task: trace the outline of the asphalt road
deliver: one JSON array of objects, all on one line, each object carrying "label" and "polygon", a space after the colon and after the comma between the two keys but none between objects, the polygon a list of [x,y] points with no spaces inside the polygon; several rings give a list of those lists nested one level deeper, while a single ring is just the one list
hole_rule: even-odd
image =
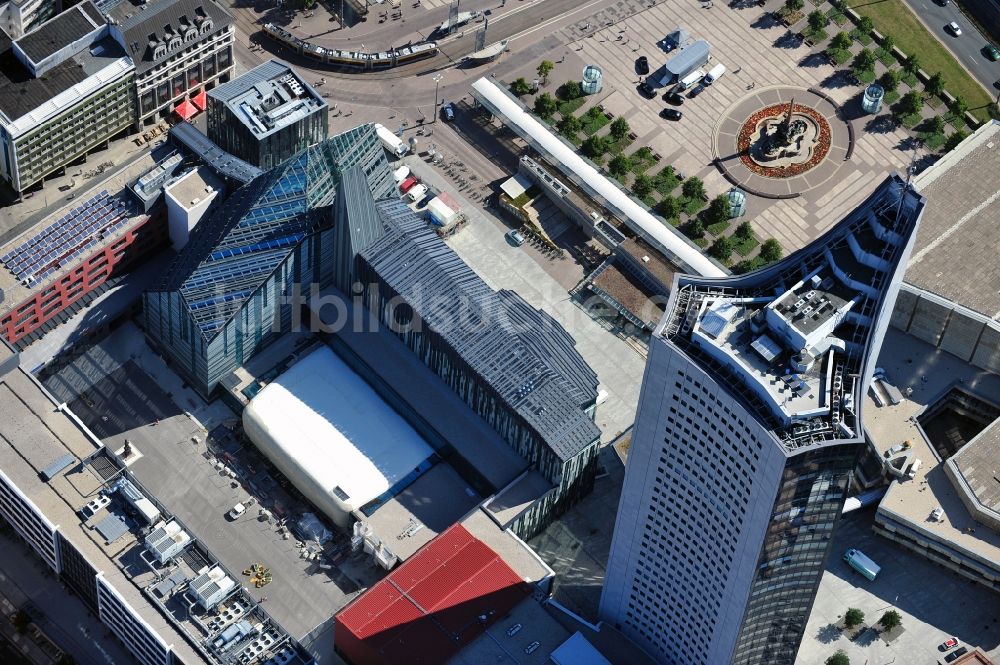
[{"label": "asphalt road", "polygon": [[[905,0],[910,7],[932,32],[955,56],[960,63],[995,96],[998,91],[994,84],[1000,79],[1000,61],[991,62],[982,51],[989,39],[978,31],[962,13],[955,3],[951,2],[946,6],[937,5],[933,0]],[[957,22],[962,31],[961,36],[955,37],[943,28],[951,21]]]}]

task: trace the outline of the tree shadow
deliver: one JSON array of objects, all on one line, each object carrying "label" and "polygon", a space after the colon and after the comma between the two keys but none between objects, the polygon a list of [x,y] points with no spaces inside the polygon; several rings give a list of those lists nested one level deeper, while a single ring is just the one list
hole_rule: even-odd
[{"label": "tree shadow", "polygon": [[773,46],[777,48],[788,49],[793,49],[802,44],[801,38],[790,30],[787,30],[785,33],[773,42]]},{"label": "tree shadow", "polygon": [[770,12],[766,12],[751,23],[751,27],[758,29],[769,29],[780,25],[780,23]]},{"label": "tree shadow", "polygon": [[827,89],[838,89],[854,85],[850,73],[845,70],[837,70],[820,82],[820,87]]},{"label": "tree shadow", "polygon": [[815,68],[827,63],[827,57],[821,52],[815,52],[807,55],[798,62],[799,66],[806,68]]},{"label": "tree shadow", "polygon": [[857,635],[854,641],[856,644],[862,647],[867,647],[872,645],[879,637],[879,633],[874,627],[870,627]]},{"label": "tree shadow", "polygon": [[906,136],[905,138],[901,139],[897,145],[897,149],[904,152],[911,151],[920,146],[922,142],[918,137],[912,136]]},{"label": "tree shadow", "polygon": [[864,128],[866,132],[878,134],[888,133],[895,130],[898,126],[896,120],[889,114],[882,114],[870,119],[866,124]]},{"label": "tree shadow", "polygon": [[817,639],[824,644],[829,644],[839,639],[843,635],[840,629],[836,624],[830,623],[820,628],[817,634]]}]

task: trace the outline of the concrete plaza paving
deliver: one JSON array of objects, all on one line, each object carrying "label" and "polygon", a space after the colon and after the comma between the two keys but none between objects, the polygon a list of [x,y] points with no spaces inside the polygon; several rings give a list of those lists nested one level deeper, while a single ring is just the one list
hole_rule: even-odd
[{"label": "concrete plaza paving", "polygon": [[[844,649],[853,664],[886,665],[893,662],[902,665],[932,665],[942,657],[936,646],[952,635],[970,649],[979,646],[995,661],[1000,657],[1000,596],[932,563],[873,533],[874,509],[868,509],[846,515],[835,534],[833,547],[796,661],[796,665],[820,665],[838,649]],[[847,639],[835,625],[850,606],[865,612],[865,624],[872,625],[890,608],[902,614],[903,633],[889,644],[870,632],[853,642]],[[859,548],[883,568],[875,581],[871,583],[842,562],[842,554],[849,547]]]},{"label": "concrete plaza paving", "polygon": [[[862,89],[847,84],[833,67],[817,57],[768,15],[779,5],[773,0],[765,8],[730,9],[721,3],[709,9],[692,0],[659,4],[621,21],[605,10],[573,23],[554,36],[566,46],[556,47],[546,56],[558,64],[549,78],[551,91],[565,79],[578,80],[585,64],[596,64],[602,68],[605,86],[598,100],[609,112],[626,118],[637,136],[632,146],[647,145],[663,156],[662,164],[672,164],[685,175],[703,178],[710,197],[727,190],[731,186],[712,164],[714,131],[723,112],[764,88],[783,86],[820,89],[840,105],[852,110]],[[824,232],[871,192],[892,170],[904,170],[911,157],[911,142],[906,130],[896,129],[879,133],[862,130],[867,119],[853,120],[857,142],[851,159],[842,165],[835,176],[798,198],[779,202],[750,196],[747,214],[762,237],[776,237],[789,252]],[[681,122],[665,122],[657,116],[665,104],[659,97],[647,101],[635,90],[640,78],[635,71],[635,59],[644,54],[649,59],[653,79],[668,57],[657,44],[679,25],[688,30],[692,39],[707,39],[711,45],[714,63],[726,64],[727,73],[697,98],[685,101],[681,108],[685,116]],[[537,60],[505,75],[505,80],[531,75]]]}]

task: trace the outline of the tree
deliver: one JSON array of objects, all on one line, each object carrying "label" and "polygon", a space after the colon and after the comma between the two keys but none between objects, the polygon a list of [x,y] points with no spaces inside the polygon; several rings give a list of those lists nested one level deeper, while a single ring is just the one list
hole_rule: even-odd
[{"label": "tree", "polygon": [[635,195],[641,199],[646,197],[652,192],[653,186],[653,182],[651,177],[645,174],[638,174],[635,178],[632,186],[632,190]]},{"label": "tree", "polygon": [[874,23],[870,16],[862,16],[861,17],[858,23],[858,30],[863,34],[867,35],[871,33],[874,29]]},{"label": "tree", "polygon": [[706,213],[706,219],[711,224],[716,224],[728,221],[731,217],[731,206],[728,199],[728,196],[723,194],[716,197],[712,200]]},{"label": "tree", "polygon": [[820,10],[815,10],[808,15],[807,19],[810,30],[814,33],[817,33],[823,30],[828,25],[829,20],[824,12]]},{"label": "tree", "polygon": [[656,209],[658,213],[667,219],[676,219],[680,216],[682,209],[680,201],[672,196],[665,196],[659,203]]},{"label": "tree", "polygon": [[852,68],[855,73],[869,71],[873,70],[876,60],[875,54],[869,48],[862,48],[855,57],[852,64]]},{"label": "tree", "polygon": [[558,105],[556,99],[547,92],[540,94],[535,100],[534,107],[536,114],[545,119],[550,119],[557,109]]},{"label": "tree", "polygon": [[922,111],[923,103],[922,95],[915,91],[910,91],[900,99],[899,104],[900,115],[904,116],[918,114]]},{"label": "tree", "polygon": [[846,653],[842,650],[839,650],[832,655],[825,661],[825,665],[850,665],[850,660]]},{"label": "tree", "polygon": [[561,134],[562,134],[568,138],[574,138],[582,128],[582,123],[579,118],[571,114],[563,117],[559,122],[557,126]]},{"label": "tree", "polygon": [[883,614],[878,623],[882,626],[885,631],[891,631],[901,625],[902,616],[897,611],[893,610],[889,610]]},{"label": "tree", "polygon": [[751,221],[747,220],[740,223],[737,227],[734,233],[734,237],[741,241],[747,241],[753,238],[754,233]]},{"label": "tree", "polygon": [[610,124],[609,135],[616,141],[621,141],[627,136],[630,131],[630,127],[628,122],[624,118],[618,117]]},{"label": "tree", "polygon": [[531,91],[531,87],[524,77],[518,77],[510,86],[510,91],[517,96],[522,96],[527,94]]},{"label": "tree", "polygon": [[901,78],[899,71],[895,69],[889,69],[880,77],[879,82],[887,92],[896,90]]},{"label": "tree", "polygon": [[784,5],[786,9],[790,12],[796,12],[801,10],[804,6],[804,0],[786,0]]},{"label": "tree", "polygon": [[954,102],[952,103],[951,107],[954,113],[958,116],[962,117],[968,110],[968,105],[962,97],[956,97]]},{"label": "tree", "polygon": [[839,50],[845,50],[850,48],[852,43],[850,35],[845,31],[840,31],[832,38],[830,45],[832,49]]},{"label": "tree", "polygon": [[556,96],[565,101],[569,101],[579,98],[582,94],[580,83],[574,80],[569,80],[564,83],[556,90]]},{"label": "tree", "polygon": [[688,199],[704,199],[706,195],[705,192],[704,184],[698,177],[690,177],[682,183],[682,195]]},{"label": "tree", "polygon": [[892,50],[895,45],[894,39],[891,36],[887,35],[883,37],[882,48],[887,52],[891,54]]},{"label": "tree", "polygon": [[626,175],[631,168],[631,160],[626,155],[619,153],[610,160],[608,167],[611,174],[617,178],[620,179]]},{"label": "tree", "polygon": [[940,72],[937,72],[930,77],[925,85],[925,89],[929,95],[940,96],[944,90],[945,84],[944,78]]},{"label": "tree", "polygon": [[779,260],[783,256],[783,251],[780,244],[776,239],[770,238],[763,243],[759,255],[763,260],[769,263]]},{"label": "tree", "polygon": [[932,135],[939,134],[943,134],[945,127],[945,123],[942,117],[936,115],[929,118],[926,124],[927,132]]},{"label": "tree", "polygon": [[536,69],[537,75],[541,78],[543,83],[546,81],[548,75],[553,71],[554,67],[554,63],[549,60],[542,60]]},{"label": "tree", "polygon": [[920,64],[918,56],[916,54],[912,54],[907,57],[903,63],[904,70],[915,75],[920,68]]},{"label": "tree", "polygon": [[604,137],[594,135],[587,138],[583,143],[581,147],[584,154],[591,159],[599,159],[607,150],[607,143]]},{"label": "tree", "polygon": [[708,253],[715,258],[723,262],[727,262],[730,258],[734,249],[732,240],[726,236],[721,236],[715,240],[708,250]]},{"label": "tree", "polygon": [[949,135],[945,143],[945,149],[949,151],[952,150],[960,144],[969,135],[964,129],[959,129],[950,135]]},{"label": "tree", "polygon": [[653,161],[653,150],[648,146],[642,146],[634,153],[634,157],[640,160],[645,161]]},{"label": "tree", "polygon": [[704,223],[697,217],[692,217],[685,226],[684,230],[687,235],[692,238],[701,238],[705,233]]},{"label": "tree", "polygon": [[849,608],[845,614],[844,619],[844,625],[848,628],[853,628],[863,623],[864,619],[864,612],[857,608]]}]

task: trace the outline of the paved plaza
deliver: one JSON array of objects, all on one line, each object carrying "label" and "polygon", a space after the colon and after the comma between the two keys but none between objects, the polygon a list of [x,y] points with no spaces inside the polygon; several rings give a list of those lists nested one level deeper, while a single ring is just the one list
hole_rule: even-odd
[{"label": "paved plaza", "polygon": [[[842,520],[834,537],[834,543],[796,661],[797,665],[820,665],[838,649],[844,649],[853,664],[888,665],[932,665],[942,657],[936,646],[952,635],[971,649],[978,645],[994,660],[1000,659],[1000,598],[994,593],[932,563],[873,533],[874,508],[849,514]],[[903,633],[889,643],[869,631],[852,642],[835,626],[850,606],[865,612],[865,624],[872,625],[888,610],[893,608],[902,615]],[[873,583],[868,581],[842,561],[842,554],[849,546],[859,548],[883,569]]]}]

